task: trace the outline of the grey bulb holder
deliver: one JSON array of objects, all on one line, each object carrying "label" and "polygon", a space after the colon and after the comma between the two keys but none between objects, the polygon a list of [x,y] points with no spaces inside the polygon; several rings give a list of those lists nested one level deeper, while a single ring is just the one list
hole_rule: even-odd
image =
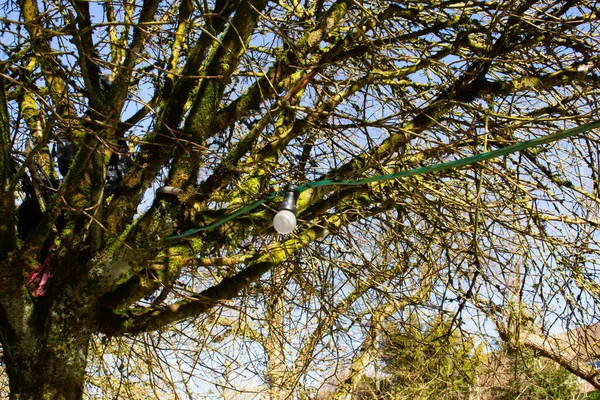
[{"label": "grey bulb holder", "polygon": [[287,210],[291,212],[295,215],[297,211],[297,202],[299,193],[296,191],[296,187],[293,183],[288,183],[285,189],[284,197],[278,209],[279,211],[283,210]]}]

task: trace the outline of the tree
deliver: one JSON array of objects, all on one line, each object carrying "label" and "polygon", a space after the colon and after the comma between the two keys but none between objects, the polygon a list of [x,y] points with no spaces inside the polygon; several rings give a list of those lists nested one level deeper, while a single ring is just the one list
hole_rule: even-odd
[{"label": "tree", "polygon": [[381,357],[386,375],[383,379],[366,379],[363,388],[359,389],[357,398],[374,399],[401,399],[424,398],[470,399],[475,391],[482,358],[481,352],[470,338],[464,336],[443,317],[434,317],[425,322],[414,314],[410,314],[408,320],[401,326],[391,323],[383,336],[381,352]]},{"label": "tree", "polygon": [[587,397],[579,380],[567,370],[556,363],[546,358],[542,358],[531,350],[525,348],[518,351],[503,349],[488,355],[488,360],[483,369],[480,394],[481,398],[498,400],[521,399],[586,399]]},{"label": "tree", "polygon": [[[591,1],[436,2],[244,0],[98,2],[23,0],[2,2],[0,72],[0,339],[11,398],[82,398],[87,370],[101,373],[104,359],[87,350],[119,349],[110,362],[117,368],[143,347],[139,381],[154,379],[177,393],[191,393],[201,385],[193,379],[206,354],[223,374],[218,388],[237,388],[231,371],[253,371],[255,391],[269,390],[273,397],[316,390],[311,371],[335,370],[369,352],[382,316],[409,305],[451,312],[457,322],[467,315],[506,321],[503,305],[515,296],[531,306],[545,335],[555,320],[582,325],[592,323],[599,295],[597,273],[598,138],[594,132],[460,169],[367,185],[314,187],[301,193],[298,202],[299,227],[289,236],[276,236],[270,224],[279,199],[266,195],[290,181],[300,184],[315,180],[360,178],[454,160],[598,119],[598,11]],[[230,219],[226,216],[258,201],[261,206]],[[215,223],[219,226],[174,239],[177,234]]]}]

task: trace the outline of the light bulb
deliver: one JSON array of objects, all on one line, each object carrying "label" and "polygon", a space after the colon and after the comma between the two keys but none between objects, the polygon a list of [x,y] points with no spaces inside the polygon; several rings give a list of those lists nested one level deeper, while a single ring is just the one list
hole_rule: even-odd
[{"label": "light bulb", "polygon": [[284,209],[278,212],[275,216],[273,220],[273,225],[276,231],[281,234],[288,234],[293,231],[296,225],[296,218],[293,212],[288,210]]},{"label": "light bulb", "polygon": [[298,192],[296,192],[296,186],[289,182],[285,190],[284,198],[279,207],[279,211],[275,216],[273,220],[273,225],[277,232],[281,234],[288,234],[293,231],[296,225],[296,204],[298,196]]}]

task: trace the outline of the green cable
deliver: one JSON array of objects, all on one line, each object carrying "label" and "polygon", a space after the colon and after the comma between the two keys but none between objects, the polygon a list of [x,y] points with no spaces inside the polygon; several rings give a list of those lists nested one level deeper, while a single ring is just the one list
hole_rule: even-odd
[{"label": "green cable", "polygon": [[231,220],[256,208],[266,202],[284,194],[284,191],[278,191],[276,192],[272,192],[257,201],[223,217],[223,218],[203,227],[195,228],[188,230],[183,233],[178,235],[170,236],[166,237],[166,240],[173,240],[177,239],[184,238],[193,234],[215,228]]},{"label": "green cable", "polygon": [[[377,182],[441,171],[454,168],[458,168],[527,149],[533,147],[554,142],[569,137],[600,127],[600,121],[579,126],[508,146],[495,150],[453,161],[387,174],[360,179],[352,180],[333,180],[327,179],[309,182],[297,187],[296,190],[299,194],[311,188],[338,185],[350,186],[367,184]],[[259,200],[232,213],[227,215],[221,219],[203,227],[190,229],[179,235],[171,236],[167,236],[166,240],[173,240],[183,238],[199,232],[209,230],[217,227],[233,219],[258,207],[266,202],[284,194],[283,190],[272,192]]]}]

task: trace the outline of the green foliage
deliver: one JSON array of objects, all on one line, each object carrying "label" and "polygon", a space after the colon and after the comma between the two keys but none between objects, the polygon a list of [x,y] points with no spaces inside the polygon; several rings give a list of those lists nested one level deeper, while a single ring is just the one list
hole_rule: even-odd
[{"label": "green foliage", "polygon": [[381,343],[382,359],[387,377],[381,380],[373,379],[365,379],[359,389],[359,398],[404,399],[421,398],[468,399],[476,380],[481,355],[473,340],[461,333],[456,327],[452,327],[449,320],[438,318],[423,322],[416,315],[412,314],[406,324],[388,326]]},{"label": "green foliage", "polygon": [[587,400],[600,400],[600,391],[593,391],[595,392],[588,393],[586,399]]},{"label": "green foliage", "polygon": [[451,325],[449,320],[438,318],[424,321],[413,313],[404,324],[388,324],[381,342],[381,359],[385,378],[363,377],[355,391],[355,398],[364,400],[379,399],[399,400],[404,399],[463,399],[500,400],[600,399],[598,393],[586,395],[578,378],[559,365],[538,355],[527,349],[516,351],[503,350],[486,355],[482,354],[482,347],[475,344],[473,340]]},{"label": "green foliage", "polygon": [[524,349],[517,351],[500,351],[489,356],[485,367],[482,372],[487,377],[489,382],[493,383],[483,398],[497,400],[535,400],[540,399],[544,400],[557,399],[582,399],[586,398],[578,378],[562,367],[550,360],[537,356],[533,351]]}]

